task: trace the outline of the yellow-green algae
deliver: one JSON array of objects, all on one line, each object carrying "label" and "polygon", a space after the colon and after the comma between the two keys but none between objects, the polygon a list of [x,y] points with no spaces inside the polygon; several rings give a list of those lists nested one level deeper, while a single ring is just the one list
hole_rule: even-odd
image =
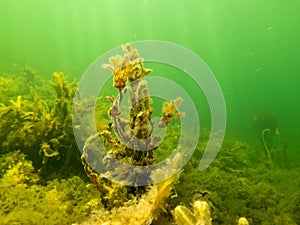
[{"label": "yellow-green algae", "polygon": [[[1,101],[0,112],[0,139],[1,143],[0,154],[0,218],[1,224],[60,224],[87,223],[95,219],[98,224],[110,224],[105,219],[107,215],[115,219],[116,223],[120,223],[120,216],[132,209],[136,210],[138,214],[142,201],[127,207],[121,200],[118,212],[113,203],[109,211],[102,203],[102,198],[95,185],[87,180],[80,161],[80,155],[73,139],[72,130],[70,126],[70,107],[72,103],[71,95],[76,87],[76,83],[67,81],[63,74],[56,72],[51,85],[29,67],[25,67],[17,76],[1,72],[0,81],[0,97]],[[280,161],[272,159],[274,164],[270,170],[268,158],[262,147],[251,146],[241,140],[225,140],[217,157],[209,168],[202,172],[198,171],[199,161],[204,151],[210,133],[205,129],[201,129],[201,136],[194,155],[184,168],[174,192],[170,191],[178,177],[174,177],[172,181],[167,180],[161,189],[153,187],[139,192],[140,196],[152,203],[150,213],[158,207],[160,214],[152,213],[153,217],[158,219],[151,224],[171,224],[176,222],[173,216],[175,208],[180,204],[192,212],[191,204],[196,201],[205,201],[209,204],[212,224],[238,224],[238,217],[245,217],[250,224],[292,224],[300,224],[300,189],[299,168],[282,166]],[[177,125],[170,124],[167,137],[153,154],[153,158],[157,160],[163,159],[174,150],[174,137],[179,135]],[[156,205],[150,194],[156,190],[164,190],[162,205]],[[110,121],[106,111],[97,105],[97,120]],[[72,159],[72,163],[68,163],[68,157]],[[117,198],[113,193],[110,198]],[[48,150],[47,143],[51,146]]]}]

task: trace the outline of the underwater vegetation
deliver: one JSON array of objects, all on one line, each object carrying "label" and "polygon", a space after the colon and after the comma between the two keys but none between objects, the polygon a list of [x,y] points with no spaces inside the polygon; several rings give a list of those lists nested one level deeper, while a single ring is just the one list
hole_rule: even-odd
[{"label": "underwater vegetation", "polygon": [[299,193],[299,179],[294,180],[299,172],[299,168],[289,169],[289,170],[278,167],[270,168],[268,164],[262,161],[254,161],[253,157],[256,151],[246,143],[239,140],[228,140],[223,143],[218,155],[209,168],[202,172],[197,171],[200,158],[204,150],[206,137],[209,131],[201,130],[203,139],[199,143],[192,158],[185,167],[177,185],[175,187],[178,197],[173,199],[170,203],[174,209],[180,203],[191,210],[191,202],[200,201],[206,201],[211,209],[210,215],[212,219],[212,224],[237,224],[240,217],[245,217],[249,224],[298,224],[299,220],[295,219],[299,213],[295,214],[295,210],[291,210],[290,207],[299,209],[296,203],[291,201]]},{"label": "underwater vegetation", "polygon": [[175,219],[178,225],[185,225],[189,224],[194,225],[211,225],[211,222],[210,211],[208,203],[204,201],[195,201],[193,205],[193,209],[194,213],[193,213],[188,209],[184,206],[177,206],[174,211]]},{"label": "underwater vegetation", "polygon": [[[7,87],[10,84],[11,91],[18,94],[9,101],[0,102],[0,117],[1,121],[0,128],[1,152],[4,153],[14,150],[19,150],[24,153],[33,163],[36,169],[40,169],[42,174],[43,173],[49,177],[50,173],[59,169],[65,171],[74,166],[74,159],[78,158],[78,166],[80,161],[80,157],[73,134],[72,123],[72,102],[77,84],[76,82],[68,83],[62,72],[54,72],[53,75],[55,81],[51,81],[45,89],[48,90],[52,87],[55,92],[56,96],[51,96],[53,101],[49,101],[49,96],[39,93],[40,89],[36,88],[35,81],[35,72],[28,69],[23,69],[21,79],[12,83],[11,79],[2,78],[1,89],[2,85]],[[21,83],[25,82],[24,87],[19,89]],[[1,93],[2,97],[11,92]],[[10,96],[5,97],[10,99]]]},{"label": "underwater vegetation", "polygon": [[267,160],[271,167],[278,166],[282,168],[286,168],[290,167],[286,149],[287,145],[286,141],[283,141],[278,124],[276,118],[269,113],[257,112],[253,116],[253,124],[258,135],[261,140],[262,146],[266,156]]},{"label": "underwater vegetation", "polygon": [[[225,140],[217,156],[209,168],[200,172],[198,166],[210,136],[210,131],[202,127],[200,138],[194,154],[182,170],[176,173],[182,157],[180,152],[171,159],[167,159],[166,166],[154,172],[150,171],[145,176],[154,184],[145,186],[127,185],[115,181],[115,177],[123,181],[134,180],[136,185],[144,177],[138,173],[125,173],[122,166],[101,174],[94,169],[97,162],[93,148],[95,140],[101,139],[107,151],[99,154],[109,168],[110,159],[115,158],[126,164],[140,166],[153,165],[171,155],[177,143],[176,137],[180,136],[180,124],[177,119],[185,115],[179,111],[182,98],[178,98],[164,103],[159,111],[161,115],[159,122],[154,123],[150,118],[157,108],[153,106],[144,78],[152,71],[144,66],[143,60],[130,45],[124,45],[122,56],[112,56],[104,67],[112,71],[114,89],[118,91],[118,96],[98,96],[107,102],[96,106],[95,121],[98,131],[86,141],[81,156],[74,138],[72,123],[72,103],[77,86],[77,82],[69,82],[62,72],[54,72],[51,82],[42,79],[37,72],[27,66],[21,69],[20,74],[16,75],[1,73],[0,78],[0,197],[0,224],[129,224],[168,225],[232,224],[293,225],[300,224],[300,168],[280,163],[280,146],[284,146],[281,140],[280,132],[275,119],[264,116],[256,120],[258,137],[262,142],[261,149],[251,146],[242,140]],[[154,125],[159,129],[168,128],[164,140],[159,136],[151,134]],[[120,103],[128,94],[129,114],[122,115],[123,107]],[[75,107],[82,107],[83,116],[88,109],[83,104]],[[141,142],[130,141],[136,136]],[[138,151],[141,146],[148,151]],[[262,153],[258,158],[257,151]]]},{"label": "underwater vegetation", "polygon": [[[154,127],[162,128],[166,127],[173,119],[180,118],[184,114],[176,112],[181,102],[181,97],[171,102],[165,102],[162,108],[162,112],[161,121],[157,124],[151,121],[151,117],[153,110],[151,107],[152,100],[148,92],[147,83],[143,78],[152,71],[144,67],[143,60],[138,54],[139,53],[128,44],[122,47],[123,56],[118,55],[109,58],[110,64],[103,65],[103,68],[111,70],[114,78],[113,86],[119,91],[119,96],[106,96],[112,105],[108,111],[111,121],[107,125],[107,129],[100,131],[86,140],[83,150],[82,159],[86,171],[88,175],[95,184],[100,193],[101,201],[106,209],[106,213],[100,213],[94,223],[90,221],[87,224],[122,224],[151,224],[152,220],[156,218],[160,210],[164,210],[164,200],[170,195],[172,188],[177,181],[179,174],[172,175],[173,170],[179,165],[180,154],[176,155],[173,160],[169,161],[166,169],[153,171],[149,170],[145,172],[139,169],[139,166],[146,166],[155,164],[157,160],[154,153],[158,148],[159,136],[151,135]],[[96,153],[93,147],[94,142],[101,136],[108,153],[98,154],[103,157],[105,166],[111,168],[112,159],[116,159],[126,164],[124,164],[106,172],[100,173],[94,171],[90,164],[97,166],[98,156],[94,162],[90,155],[95,158]],[[127,93],[129,96],[129,105],[130,109],[129,118],[125,118],[120,116],[122,112],[121,102]],[[126,169],[127,165],[136,166],[134,171]],[[150,180],[149,184],[139,185],[142,180]],[[164,181],[158,182],[164,177]],[[117,183],[113,180],[119,180]],[[130,185],[125,185],[129,182]]]},{"label": "underwater vegetation", "polygon": [[81,221],[89,216],[90,212],[101,205],[98,197],[98,193],[93,187],[89,186],[80,178],[76,176],[64,179],[55,179],[48,181],[46,185],[40,179],[39,175],[36,173],[31,161],[28,160],[24,154],[19,151],[14,151],[1,155],[0,160],[0,224],[4,225],[9,224],[71,224],[75,221]]}]

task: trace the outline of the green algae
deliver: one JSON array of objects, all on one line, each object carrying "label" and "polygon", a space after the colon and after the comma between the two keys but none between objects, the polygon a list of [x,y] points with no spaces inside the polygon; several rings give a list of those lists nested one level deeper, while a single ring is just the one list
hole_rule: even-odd
[{"label": "green algae", "polygon": [[[108,212],[103,203],[103,199],[96,186],[86,179],[80,160],[80,155],[74,141],[70,122],[73,91],[77,83],[68,82],[62,73],[56,73],[50,86],[35,73],[34,77],[35,81],[28,81],[29,86],[23,87],[20,83],[24,82],[24,76],[2,76],[0,80],[1,88],[1,111],[0,138],[2,144],[0,154],[0,174],[1,218],[2,224],[69,224],[87,221],[97,212],[104,221]],[[238,217],[246,217],[251,224],[299,224],[299,196],[300,180],[296,179],[299,173],[299,168],[293,167],[282,167],[279,160],[274,160],[275,165],[270,169],[267,155],[257,153],[257,146],[252,146],[241,140],[225,140],[218,155],[212,164],[207,170],[200,172],[198,168],[199,162],[206,146],[210,133],[207,129],[202,129],[199,142],[193,156],[184,168],[174,192],[169,189],[164,209],[152,224],[170,224],[174,223],[173,211],[177,205],[183,205],[192,212],[191,204],[196,201],[207,201],[211,210],[212,224],[236,224]],[[167,132],[167,136],[153,155],[157,161],[165,160],[176,144],[180,129],[176,123],[170,123]],[[127,212],[122,199],[128,199],[128,189],[120,188],[118,192],[111,192],[106,201],[111,209],[117,205]],[[109,105],[102,108],[98,104],[96,116],[99,125],[98,130],[102,132],[107,129],[103,124],[110,122],[107,113]],[[7,92],[8,88],[12,91]]]},{"label": "green algae", "polygon": [[0,217],[1,224],[71,224],[77,221],[80,221],[87,217],[92,210],[102,205],[97,201],[98,193],[95,189],[90,186],[80,178],[75,176],[65,179],[55,179],[48,181],[46,185],[42,184],[41,179],[35,172],[31,161],[27,160],[24,154],[19,151],[13,151],[0,156],[0,194],[1,198],[0,205],[1,210]]},{"label": "green algae", "polygon": [[[22,76],[15,77],[13,80],[7,78],[2,78],[1,86],[11,85],[12,92],[18,95],[13,98],[5,92],[1,93],[3,98],[11,100],[3,101],[0,105],[0,116],[1,120],[0,129],[0,139],[2,144],[1,151],[3,153],[15,150],[21,150],[33,162],[36,169],[41,169],[48,176],[54,170],[60,170],[65,171],[74,166],[77,158],[77,165],[80,165],[79,154],[75,140],[73,136],[72,121],[72,102],[77,82],[68,82],[62,73],[53,72],[54,81],[50,82],[51,86],[43,84],[37,87],[36,83],[41,82],[34,76],[35,72],[29,72],[29,68],[21,71]],[[17,92],[18,87],[25,83],[24,87]],[[41,92],[41,88],[46,88]],[[57,95],[53,96],[53,91]],[[44,92],[48,89],[48,93]]]}]

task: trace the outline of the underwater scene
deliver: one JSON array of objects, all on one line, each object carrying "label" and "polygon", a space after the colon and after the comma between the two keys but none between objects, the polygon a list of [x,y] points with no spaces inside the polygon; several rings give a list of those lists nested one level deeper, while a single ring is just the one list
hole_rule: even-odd
[{"label": "underwater scene", "polygon": [[60,0],[1,0],[0,12],[0,225],[170,225],[300,225],[300,63],[300,2],[295,0],[280,1],[240,0],[160,0]]}]

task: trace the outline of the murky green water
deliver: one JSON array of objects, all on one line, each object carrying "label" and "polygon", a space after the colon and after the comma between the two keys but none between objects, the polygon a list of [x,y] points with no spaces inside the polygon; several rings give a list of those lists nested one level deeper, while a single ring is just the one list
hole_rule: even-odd
[{"label": "murky green water", "polygon": [[[300,108],[299,104],[300,96],[300,43],[300,18],[299,14],[300,2],[295,0],[281,1],[239,0],[217,1],[192,0],[188,1],[174,0],[128,0],[124,1],[112,0],[108,1],[100,0],[75,1],[71,0],[54,1],[20,0],[2,0],[0,10],[0,73],[15,74],[25,65],[31,65],[44,80],[52,79],[53,71],[63,71],[71,81],[74,77],[78,80],[94,60],[111,49],[123,44],[143,40],[164,40],[184,46],[199,55],[208,65],[214,73],[223,91],[227,109],[227,121],[226,140],[238,139],[246,142],[253,148],[262,148],[261,131],[270,127],[260,127],[260,131],[254,127],[273,117],[272,132],[279,131],[282,144],[286,152],[289,163],[292,168],[300,165],[300,127]],[[208,104],[202,94],[194,93],[192,89],[188,90],[195,100],[203,127],[209,127],[210,112]],[[279,149],[278,135],[274,133],[268,148]],[[168,69],[163,68],[161,73],[168,73]],[[10,100],[17,100],[18,93],[16,97]],[[184,84],[185,80],[179,80]]]}]

